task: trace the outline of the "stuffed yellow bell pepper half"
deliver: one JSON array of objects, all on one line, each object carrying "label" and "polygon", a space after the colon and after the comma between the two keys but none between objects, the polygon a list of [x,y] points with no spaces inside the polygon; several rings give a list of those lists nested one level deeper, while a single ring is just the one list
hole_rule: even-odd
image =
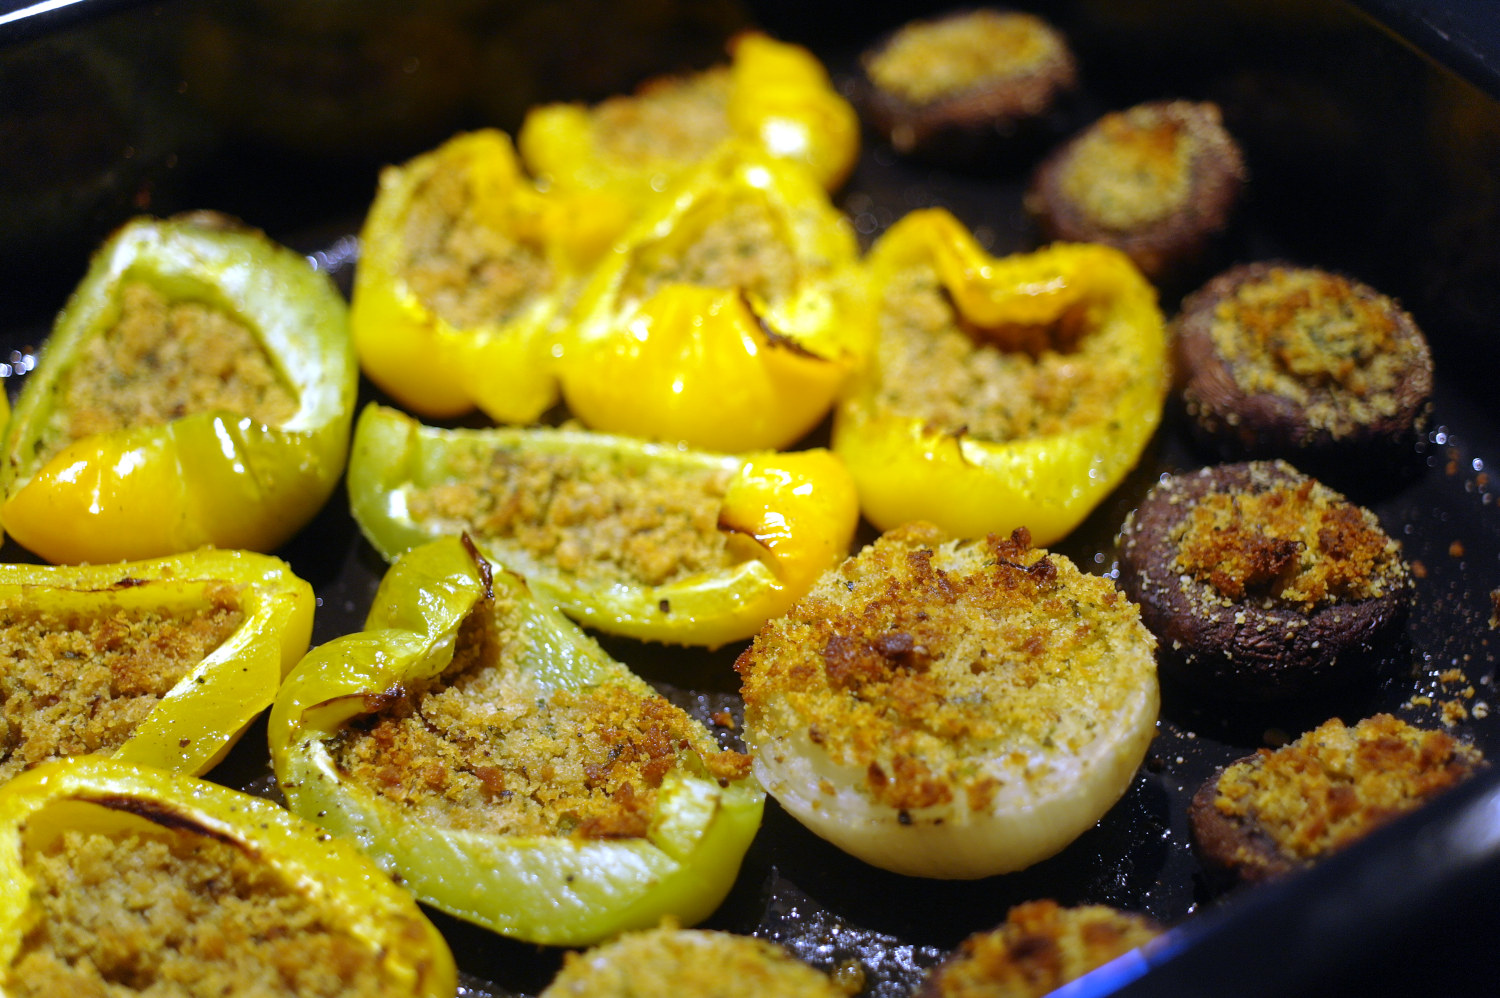
[{"label": "stuffed yellow bell pepper half", "polygon": [[765,620],[784,611],[827,569],[845,558],[859,517],[853,483],[837,458],[826,450],[726,455],[577,430],[542,428],[445,429],[426,427],[397,410],[371,405],[357,423],[348,483],[352,512],[367,538],[388,559],[438,537],[470,534],[487,556],[526,577],[530,587],[575,619],[601,631],[676,644],[716,646],[751,636]]},{"label": "stuffed yellow bell pepper half", "polygon": [[590,428],[731,452],[788,447],[823,419],[860,357],[864,283],[860,278],[857,243],[851,226],[804,170],[740,146],[727,146],[671,189],[631,227],[590,276],[563,336],[560,372],[564,399],[575,416]]},{"label": "stuffed yellow bell pepper half", "polygon": [[361,366],[371,380],[407,408],[431,418],[448,418],[479,408],[497,421],[526,423],[537,418],[558,399],[551,336],[584,269],[612,244],[634,209],[606,196],[543,194],[522,174],[509,136],[490,128],[460,135],[401,166],[386,167],[361,233],[361,256],[353,287],[350,322]]},{"label": "stuffed yellow bell pepper half", "polygon": [[0,782],[48,759],[91,753],[193,774],[203,774],[221,759],[254,717],[270,705],[283,677],[308,649],[314,610],[312,588],[277,558],[249,552],[207,549],[163,559],[93,566],[0,565],[0,685],[7,691],[0,708]]},{"label": "stuffed yellow bell pepper half", "polygon": [[492,568],[465,539],[444,538],[398,558],[378,590],[364,630],[316,648],[292,671],[271,712],[269,739],[275,773],[292,809],[357,842],[425,903],[505,935],[542,944],[579,946],[671,916],[689,924],[703,919],[721,903],[759,826],[765,796],[749,774],[749,757],[719,748],[705,728],[608,655],[511,572]]},{"label": "stuffed yellow bell pepper half", "polygon": [[975,537],[1027,527],[1037,546],[1053,543],[1076,527],[1137,463],[1160,421],[1170,377],[1164,323],[1153,289],[1126,257],[1108,246],[1062,243],[1032,253],[1000,258],[989,256],[958,220],[941,208],[912,212],[890,228],[873,247],[867,261],[877,324],[872,358],[836,410],[831,443],[857,482],[863,515],[883,530],[914,520],[930,520],[954,536]]},{"label": "stuffed yellow bell pepper half", "polygon": [[446,942],[410,897],[352,845],[262,799],[191,777],[92,756],[39,766],[0,788],[0,992],[12,998],[139,993],[284,995],[297,998],[450,998],[457,992],[456,969]]},{"label": "stuffed yellow bell pepper half", "polygon": [[162,220],[139,218],[126,225],[104,244],[57,320],[34,371],[27,376],[5,435],[0,520],[13,539],[51,562],[98,562],[155,557],[210,546],[266,551],[278,547],[318,512],[338,482],[346,458],[357,377],[344,300],[326,274],[315,271],[305,258],[222,216],[201,213]]},{"label": "stuffed yellow bell pepper half", "polygon": [[648,193],[710,156],[726,142],[743,143],[805,169],[827,190],[838,189],[858,158],[860,129],[856,111],[833,87],[824,66],[806,49],[751,31],[736,35],[729,43],[730,62],[699,73],[651,81],[635,94],[615,97],[593,107],[564,103],[540,105],[527,114],[517,138],[528,172],[555,188]]}]

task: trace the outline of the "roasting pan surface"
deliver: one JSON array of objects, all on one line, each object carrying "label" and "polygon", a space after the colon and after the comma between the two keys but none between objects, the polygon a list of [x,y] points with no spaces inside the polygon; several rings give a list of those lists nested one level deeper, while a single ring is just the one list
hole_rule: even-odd
[{"label": "roasting pan surface", "polygon": [[[1500,42],[1454,4],[1341,3],[1123,4],[1084,1],[1027,5],[1059,22],[1077,46],[1086,86],[1077,121],[1152,97],[1214,98],[1246,147],[1252,175],[1245,217],[1230,250],[1238,260],[1277,256],[1348,272],[1400,298],[1432,340],[1438,370],[1435,420],[1414,461],[1420,473],[1359,493],[1419,567],[1418,606],[1392,667],[1378,682],[1331,700],[1276,710],[1226,711],[1167,687],[1158,738],[1125,799],[1061,855],[1020,873],[970,883],[912,880],[867,867],[813,837],[772,803],[733,892],[708,926],[774,938],[819,967],[859,964],[868,995],[903,996],[966,934],[998,923],[1012,904],[1039,897],[1120,905],[1178,927],[1161,947],[1079,983],[1071,994],[1311,994],[1356,984],[1376,993],[1493,994],[1499,961],[1490,958],[1500,914],[1500,771],[1488,774],[1308,873],[1277,885],[1217,898],[1206,890],[1186,842],[1186,800],[1215,766],[1336,714],[1350,720],[1383,709],[1431,725],[1462,684],[1477,691],[1456,731],[1500,759],[1500,717],[1477,706],[1495,704],[1500,576],[1500,407],[1497,403],[1500,313]],[[233,213],[307,254],[347,290],[358,249],[354,239],[380,163],[398,161],[476,123],[514,127],[521,95],[597,99],[645,74],[712,60],[722,33],[749,22],[811,47],[845,81],[863,44],[932,4],[687,3],[655,25],[661,43],[590,75],[548,4],[434,3],[407,51],[392,41],[397,3],[333,3],[323,19],[299,20],[271,0],[224,4],[221,16],[184,4],[84,3],[66,17],[1,23],[0,108],[0,361],[12,398],[94,244],[133,212],[213,208]],[[905,162],[872,139],[839,202],[867,240],[912,208],[949,207],[997,253],[1034,245],[1020,206],[1023,168],[960,172]],[[319,594],[314,643],[359,629],[385,564],[357,532],[339,491],[315,522],[280,552]],[[303,80],[289,107],[323,98],[344,131],[275,127],[229,84],[211,100],[194,100],[213,82],[191,48],[224,36],[279,62],[235,68],[307,72],[309,60],[329,71]],[[1203,465],[1173,408],[1137,471],[1058,550],[1099,573],[1114,573],[1116,529],[1161,473]],[[606,639],[605,647],[701,718],[738,705],[733,646],[708,654]],[[545,986],[561,956],[432,914],[454,947],[469,995],[529,995]],[[262,728],[253,729],[212,778],[274,797]],[[523,86],[493,69],[518,28],[556,31]],[[476,57],[464,76],[437,58],[452,37]],[[599,14],[616,10],[604,2],[550,5]],[[358,73],[393,67],[412,81]],[[330,66],[314,40],[348,63]],[[7,543],[8,561],[30,557]],[[1458,668],[1463,684],[1438,679]]]}]

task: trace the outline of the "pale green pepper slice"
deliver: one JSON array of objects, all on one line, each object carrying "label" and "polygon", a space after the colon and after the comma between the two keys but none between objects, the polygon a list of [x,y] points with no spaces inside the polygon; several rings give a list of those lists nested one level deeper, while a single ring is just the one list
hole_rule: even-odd
[{"label": "pale green pepper slice", "polygon": [[[520,576],[492,568],[463,539],[445,538],[401,556],[383,580],[363,630],[311,651],[288,678],[271,712],[269,739],[274,769],[292,810],[354,840],[425,903],[505,935],[546,945],[582,945],[671,916],[688,925],[707,917],[722,901],[759,826],[764,797],[743,755],[718,748],[707,731],[605,652],[550,605],[532,596]],[[651,760],[639,769],[616,770],[644,754]]]}]

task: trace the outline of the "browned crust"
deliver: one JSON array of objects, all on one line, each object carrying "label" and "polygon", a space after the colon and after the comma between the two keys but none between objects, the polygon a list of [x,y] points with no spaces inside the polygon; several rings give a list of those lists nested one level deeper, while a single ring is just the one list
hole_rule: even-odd
[{"label": "browned crust", "polygon": [[1327,273],[1278,261],[1264,261],[1234,266],[1185,298],[1173,325],[1179,367],[1185,379],[1182,397],[1194,433],[1225,460],[1282,457],[1321,473],[1371,460],[1383,468],[1423,430],[1430,413],[1434,371],[1425,338],[1409,314],[1371,287],[1357,281],[1347,281],[1354,294],[1367,302],[1385,302],[1397,336],[1419,344],[1414,361],[1400,380],[1397,411],[1362,423],[1351,431],[1339,433],[1312,424],[1305,406],[1290,398],[1267,391],[1247,392],[1236,382],[1232,362],[1218,351],[1210,334],[1217,307],[1244,285],[1265,280],[1277,268]]},{"label": "browned crust", "polygon": [[991,930],[974,933],[928,975],[914,998],[1024,998],[1041,996],[1149,942],[1164,930],[1146,916],[1098,905],[1063,907],[1048,898],[1016,905],[1009,912],[1005,922]]},{"label": "browned crust", "polygon": [[1384,594],[1357,601],[1336,600],[1313,607],[1286,605],[1255,595],[1230,601],[1206,582],[1184,578],[1171,568],[1176,552],[1170,537],[1199,501],[1213,492],[1260,492],[1279,484],[1290,485],[1307,480],[1286,464],[1263,462],[1220,466],[1163,480],[1127,519],[1120,534],[1120,588],[1140,606],[1143,623],[1157,636],[1161,673],[1214,698],[1247,702],[1266,702],[1315,693],[1348,678],[1372,671],[1381,660],[1381,652],[1404,627],[1412,596],[1409,574],[1402,567]]},{"label": "browned crust", "polygon": [[[1347,727],[1336,717],[1278,750],[1263,749],[1220,768],[1198,788],[1189,805],[1190,840],[1195,853],[1215,886],[1262,882],[1303,869],[1454,786],[1488,764],[1476,748],[1442,731],[1418,729],[1388,714],[1378,714]],[[1236,786],[1232,797],[1225,797],[1228,784]],[[1279,815],[1267,823],[1266,813]]]},{"label": "browned crust", "polygon": [[1102,118],[1048,155],[1034,173],[1023,203],[1046,240],[1096,242],[1112,245],[1126,253],[1147,276],[1158,283],[1179,282],[1207,257],[1210,249],[1230,225],[1247,176],[1243,154],[1233,137],[1224,129],[1219,108],[1213,102],[1160,101],[1137,106],[1154,111],[1190,135],[1197,151],[1191,160],[1188,197],[1178,209],[1149,223],[1124,229],[1110,227],[1094,217],[1087,208],[1068,196],[1063,187],[1064,169],[1089,134],[1101,127]]},{"label": "browned crust", "polygon": [[[855,97],[866,123],[900,154],[953,162],[971,161],[994,151],[994,144],[1020,139],[1027,126],[1039,123],[1064,97],[1078,89],[1077,62],[1060,33],[1051,28],[1060,45],[1054,56],[1025,72],[990,81],[958,93],[918,103],[879,87],[866,73],[860,76]],[[867,50],[864,63],[890,44],[895,35],[893,31]],[[973,7],[944,14],[938,21],[961,18],[975,12]],[[1006,8],[988,8],[1007,13]]]}]

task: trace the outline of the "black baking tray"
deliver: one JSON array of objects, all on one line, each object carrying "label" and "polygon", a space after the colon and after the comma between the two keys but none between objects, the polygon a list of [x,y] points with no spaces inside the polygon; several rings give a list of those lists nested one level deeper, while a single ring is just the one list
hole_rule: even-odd
[{"label": "black baking tray", "polygon": [[[1372,993],[1479,995],[1500,992],[1500,766],[1302,875],[1246,892],[1212,894],[1187,846],[1185,801],[1216,766],[1338,714],[1348,721],[1381,709],[1436,725],[1443,701],[1461,699],[1471,714],[1453,729],[1500,759],[1500,717],[1479,707],[1495,701],[1500,577],[1500,408],[1496,404],[1500,317],[1500,19],[1488,4],[1334,0],[1207,4],[1075,1],[1022,4],[1062,26],[1078,53],[1085,86],[1074,124],[1144,99],[1213,98],[1246,148],[1251,174],[1245,213],[1226,252],[1230,260],[1280,257],[1348,272],[1399,298],[1430,337],[1438,370],[1434,422],[1413,456],[1414,474],[1364,486],[1355,497],[1375,510],[1418,569],[1418,608],[1385,674],[1329,700],[1249,711],[1218,708],[1167,687],[1158,739],[1125,798],[1062,854],[1023,872],[969,883],[906,879],[862,865],[809,834],[772,803],[731,896],[706,925],[774,939],[821,968],[860,965],[867,995],[903,996],[968,933],[998,923],[1012,904],[1035,898],[1104,903],[1144,912],[1175,928],[1161,944],[1072,985],[1069,994],[1185,995]],[[846,84],[861,47],[906,19],[947,9],[937,4],[702,0],[642,5],[586,0],[523,3],[251,0],[211,4],[83,0],[57,9],[0,1],[0,369],[12,398],[94,245],[131,214],[211,208],[235,214],[305,253],[346,289],[357,258],[356,234],[380,167],[436,145],[457,129],[489,123],[513,130],[528,102],[601,98],[653,73],[702,66],[717,58],[724,34],[751,23],[814,49]],[[839,202],[867,240],[910,209],[938,204],[954,211],[997,254],[1035,245],[1020,206],[1025,163],[961,171],[903,161],[872,139]],[[318,592],[315,643],[358,629],[385,565],[354,527],[341,491],[309,528],[280,552]],[[1174,408],[1134,474],[1059,548],[1086,569],[1114,574],[1116,529],[1161,473],[1204,464]],[[531,995],[546,986],[561,952],[517,943],[432,912],[457,954],[466,995]],[[606,639],[606,648],[700,717],[738,706],[733,646],[710,654]],[[211,776],[228,784],[276,797],[258,727]],[[0,558],[31,560],[11,543]],[[1163,289],[1168,313],[1182,289]]]}]

